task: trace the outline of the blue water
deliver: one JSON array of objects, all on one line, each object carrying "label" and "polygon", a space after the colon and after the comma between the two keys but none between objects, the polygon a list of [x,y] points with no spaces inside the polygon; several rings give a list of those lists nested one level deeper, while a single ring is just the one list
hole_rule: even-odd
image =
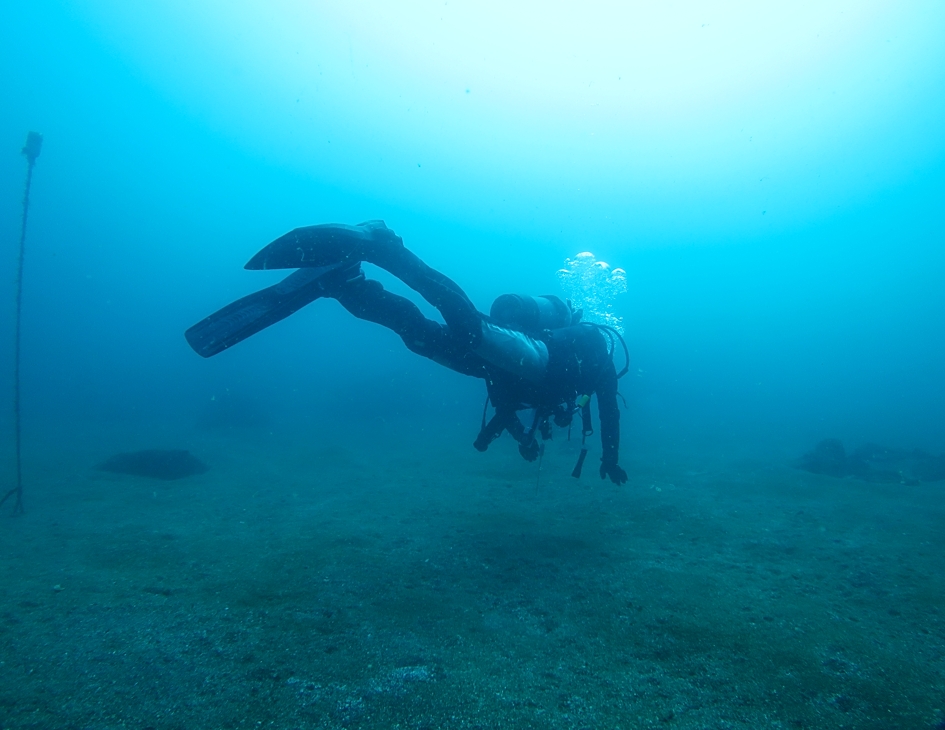
[{"label": "blue water", "polygon": [[[525,6],[518,11],[417,3],[395,12],[363,3],[332,11],[282,3],[267,11],[209,3],[198,12],[181,3],[145,10],[107,2],[84,4],[42,2],[3,9],[2,221],[5,239],[17,240],[24,161],[17,154],[28,129],[47,136],[36,174],[25,277],[24,376],[36,419],[176,417],[215,387],[231,385],[268,392],[276,381],[306,379],[304,399],[364,386],[384,401],[384,382],[416,365],[388,336],[332,311],[305,312],[214,363],[195,360],[179,334],[204,314],[271,279],[240,267],[263,244],[297,225],[382,218],[421,256],[456,279],[483,310],[500,292],[556,292],[554,273],[567,257],[586,250],[628,272],[629,292],[619,303],[635,361],[629,429],[646,438],[657,422],[667,435],[708,433],[807,440],[825,435],[936,450],[945,448],[944,338],[938,336],[945,297],[940,201],[945,177],[945,52],[937,39],[945,18],[935,2],[899,9],[841,3],[764,11],[727,4],[650,11],[598,4],[583,12]],[[436,385],[473,391],[446,373]]]},{"label": "blue water", "polygon": [[[784,465],[822,439],[945,452],[945,216],[945,6],[940,1],[894,4],[833,1],[768,7],[736,2],[696,4],[434,2],[266,3],[36,0],[0,8],[0,239],[7,241],[0,263],[6,315],[0,318],[0,392],[12,392],[13,287],[26,163],[19,151],[30,129],[45,135],[33,180],[24,276],[22,378],[24,450],[34,472],[60,447],[89,465],[121,449],[194,447],[187,439],[209,404],[233,396],[261,411],[273,439],[312,430],[369,451],[381,423],[397,433],[396,451],[406,460],[443,459],[475,438],[484,392],[482,384],[415,358],[392,333],[352,318],[334,302],[320,301],[214,359],[202,360],[186,346],[183,330],[224,304],[275,281],[278,272],[246,272],[241,267],[260,247],[298,225],[383,219],[422,258],[457,281],[483,312],[499,293],[560,293],[556,271],[582,250],[627,272],[628,291],[614,301],[631,353],[631,371],[621,383],[623,460],[629,467],[662,452],[758,454]],[[0,409],[5,444],[12,433],[11,411]],[[395,291],[411,294],[385,273],[370,271]],[[490,451],[484,463],[507,464]]]}]

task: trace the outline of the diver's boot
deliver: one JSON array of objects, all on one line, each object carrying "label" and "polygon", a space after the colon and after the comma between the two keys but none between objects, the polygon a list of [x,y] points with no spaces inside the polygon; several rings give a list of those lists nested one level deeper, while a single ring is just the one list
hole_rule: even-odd
[{"label": "diver's boot", "polygon": [[299,309],[319,298],[331,296],[346,285],[364,279],[359,260],[324,266],[299,269],[278,283],[235,301],[196,324],[185,332],[185,337],[192,348],[203,357],[210,357],[287,317]]}]

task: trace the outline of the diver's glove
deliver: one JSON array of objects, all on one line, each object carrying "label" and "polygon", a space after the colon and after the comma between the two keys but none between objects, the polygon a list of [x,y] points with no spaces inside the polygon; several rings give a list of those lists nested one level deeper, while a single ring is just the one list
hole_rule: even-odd
[{"label": "diver's glove", "polygon": [[600,475],[601,479],[609,477],[612,482],[619,485],[627,482],[628,478],[627,474],[617,463],[601,462]]}]

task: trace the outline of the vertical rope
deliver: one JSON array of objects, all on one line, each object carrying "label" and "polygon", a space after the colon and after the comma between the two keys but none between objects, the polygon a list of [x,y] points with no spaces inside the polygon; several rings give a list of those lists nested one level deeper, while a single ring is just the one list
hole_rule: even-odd
[{"label": "vertical rope", "polygon": [[16,320],[14,342],[14,410],[15,444],[16,482],[16,499],[14,507],[14,514],[23,513],[22,493],[21,418],[20,379],[21,359],[20,355],[21,347],[23,269],[24,271],[25,245],[31,183],[35,159],[29,159],[23,205],[16,280],[16,291],[15,298]]},{"label": "vertical rope", "polygon": [[16,482],[15,487],[6,493],[0,501],[1,506],[10,496],[15,496],[14,514],[20,514],[24,512],[22,496],[21,402],[20,393],[20,371],[22,291],[27,224],[31,183],[34,165],[41,148],[42,136],[34,132],[30,132],[22,152],[27,157],[28,165],[23,203],[15,289],[15,309],[16,315],[14,341],[14,399],[13,404]]}]

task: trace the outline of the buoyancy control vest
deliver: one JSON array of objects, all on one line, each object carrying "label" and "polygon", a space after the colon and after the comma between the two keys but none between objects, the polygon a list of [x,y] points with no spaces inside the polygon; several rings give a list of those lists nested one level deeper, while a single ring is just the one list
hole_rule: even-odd
[{"label": "buoyancy control vest", "polygon": [[[629,357],[625,342],[618,332],[604,325],[583,323],[574,325],[544,330],[527,339],[542,344],[547,351],[547,364],[539,383],[532,378],[524,378],[512,370],[500,368],[498,373],[487,381],[488,396],[484,405],[481,429],[473,446],[482,452],[504,431],[508,431],[519,444],[519,450],[526,459],[533,460],[539,452],[538,433],[546,440],[551,436],[551,420],[560,427],[570,427],[574,415],[580,411],[582,418],[582,452],[572,475],[579,476],[587,450],[583,443],[593,432],[589,403],[607,366],[612,365],[618,341],[624,350],[626,364],[617,377],[622,377],[629,369]],[[531,410],[532,416],[527,425],[520,421],[518,411]],[[487,421],[488,406],[491,401],[496,413]]]}]

